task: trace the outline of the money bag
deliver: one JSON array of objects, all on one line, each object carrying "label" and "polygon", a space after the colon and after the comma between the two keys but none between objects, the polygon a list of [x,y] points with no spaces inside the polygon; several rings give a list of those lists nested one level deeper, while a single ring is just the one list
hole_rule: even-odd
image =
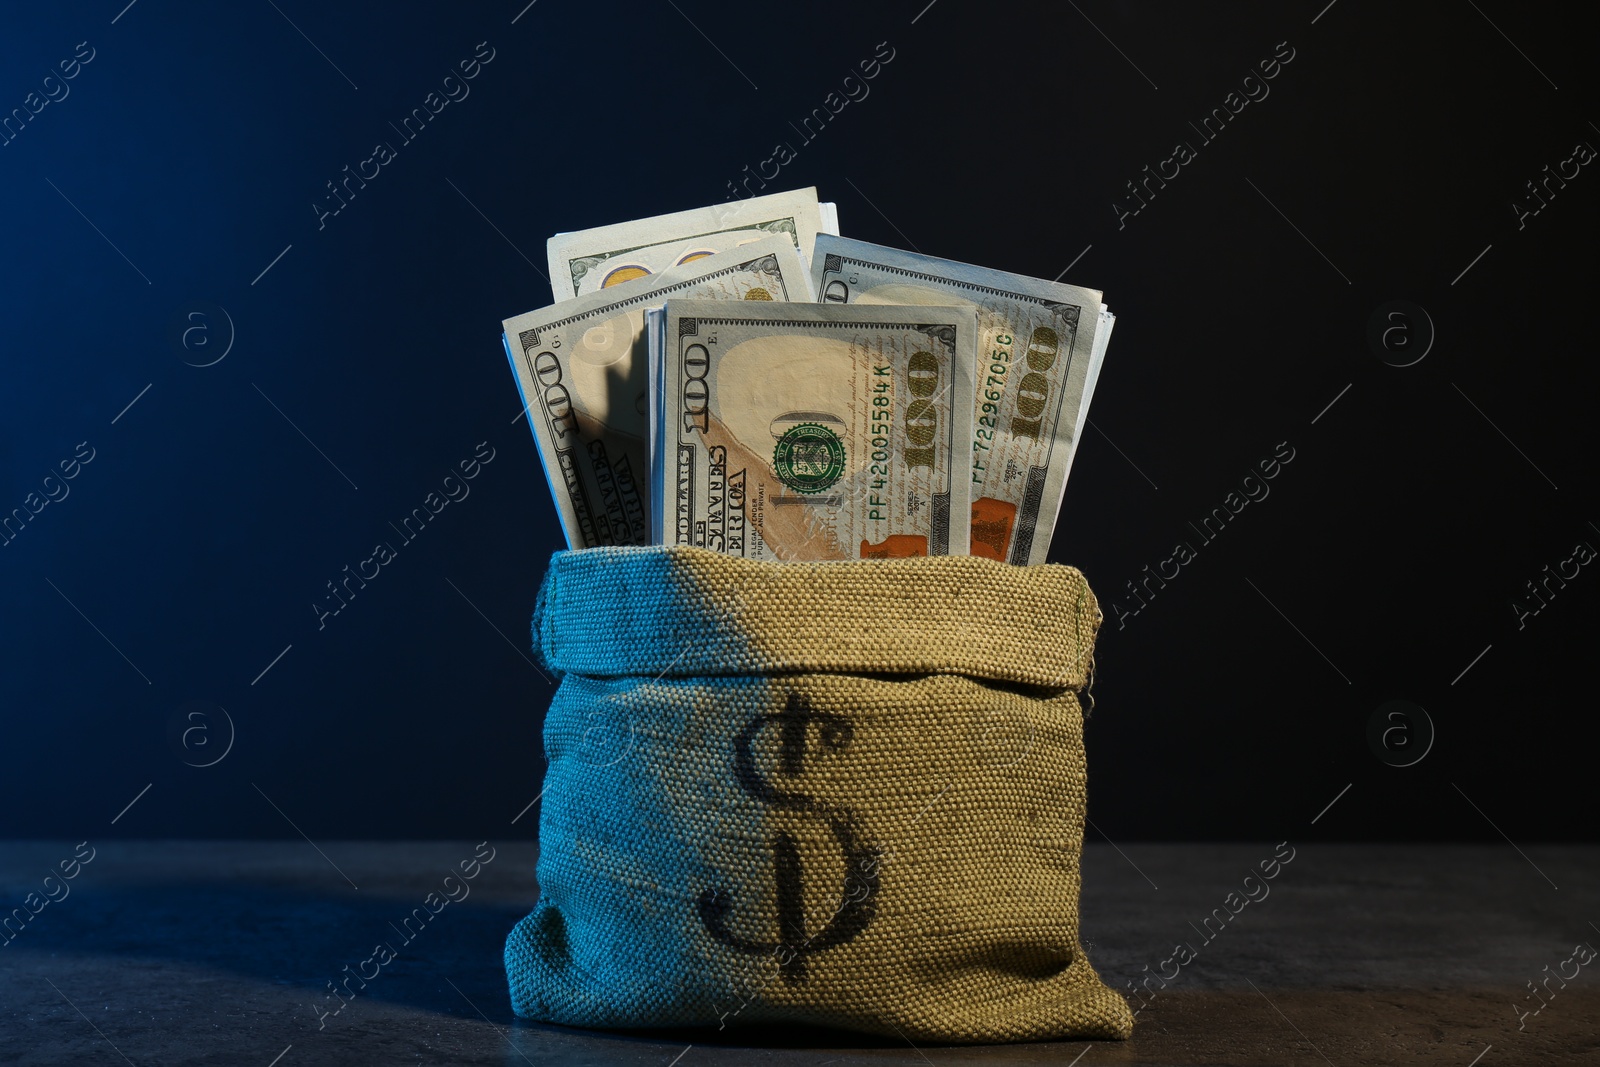
[{"label": "money bag", "polygon": [[513,1009],[524,1018],[600,1028],[731,1025],[788,1020],[941,1043],[1129,1037],[1133,1020],[1127,1002],[1103,984],[1079,943],[1078,910],[1086,780],[1081,704],[1101,612],[1082,574],[1062,565],[1020,567],[974,556],[815,562],[751,562],[687,546],[571,550],[553,556],[535,609],[534,647],[560,682],[543,725],[547,768],[540,809],[537,907],[510,932],[504,952]]}]

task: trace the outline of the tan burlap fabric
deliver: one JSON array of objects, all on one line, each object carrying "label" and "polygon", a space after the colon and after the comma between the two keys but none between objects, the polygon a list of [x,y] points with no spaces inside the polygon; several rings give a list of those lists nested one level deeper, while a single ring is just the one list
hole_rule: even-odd
[{"label": "tan burlap fabric", "polygon": [[1101,982],[1079,944],[1077,916],[1086,778],[1079,702],[1101,613],[1081,573],[1066,566],[1021,567],[970,557],[815,563],[752,563],[696,549],[655,547],[559,553],[552,561],[535,622],[536,647],[562,680],[546,720],[538,907],[511,932],[505,954],[514,1008],[525,1017],[573,1025],[620,1027],[808,1021],[924,1041],[975,1042],[1129,1036],[1133,1019],[1125,1001]]}]

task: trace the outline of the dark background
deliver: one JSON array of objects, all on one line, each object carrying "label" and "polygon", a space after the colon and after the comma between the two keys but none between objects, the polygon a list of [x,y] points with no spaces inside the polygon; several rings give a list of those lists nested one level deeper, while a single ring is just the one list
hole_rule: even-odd
[{"label": "dark background", "polygon": [[[709,3],[306,4],[95,0],[8,11],[0,52],[0,113],[10,113],[86,40],[94,58],[1,149],[0,513],[10,514],[85,440],[95,458],[0,551],[0,837],[533,837],[541,716],[553,690],[522,653],[538,580],[561,535],[499,339],[500,319],[549,302],[543,242],[550,234],[714,202],[885,40],[895,57],[771,187],[817,186],[850,236],[1039,276],[1100,288],[1119,318],[1050,557],[1084,570],[1106,606],[1089,740],[1094,831],[1115,839],[1262,838],[1318,815],[1301,838],[1545,840],[1593,836],[1582,735],[1600,578],[1587,566],[1519,629],[1513,599],[1582,541],[1598,546],[1590,311],[1597,178],[1588,165],[1520,228],[1511,201],[1582,141],[1598,145],[1590,40],[1549,5],[1337,3],[997,5],[960,0],[795,8]],[[485,440],[494,462],[321,631],[311,604]],[[482,41],[494,52],[483,72],[337,216],[316,220],[327,182],[363,158]],[[1438,335],[1420,363],[1388,366],[1366,339],[1373,311],[1392,299],[1422,306]],[[1211,545],[1189,530],[1283,441],[1296,457]],[[1190,129],[1286,40],[1295,57],[1209,146]],[[1182,139],[1199,155],[1120,228],[1112,202]],[[1199,555],[1138,612],[1124,585],[1183,540]],[[1436,739],[1412,712],[1384,763],[1367,738],[1374,710],[1395,698],[1426,708]],[[1413,317],[1404,334],[1420,352],[1427,327]]]}]

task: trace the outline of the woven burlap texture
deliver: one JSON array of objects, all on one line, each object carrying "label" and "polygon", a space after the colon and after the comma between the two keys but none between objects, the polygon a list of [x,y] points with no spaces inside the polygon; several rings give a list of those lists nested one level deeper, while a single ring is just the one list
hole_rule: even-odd
[{"label": "woven burlap texture", "polygon": [[1133,1020],[1125,1000],[1102,983],[1080,946],[1077,926],[1086,778],[1080,703],[1101,612],[1081,573],[1067,566],[1018,567],[970,556],[810,563],[751,562],[688,547],[648,547],[559,552],[551,561],[534,620],[535,649],[561,681],[546,718],[537,908],[511,932],[504,952],[514,1010],[528,1019],[593,1027],[716,1026],[777,1020],[823,1024],[933,1043],[1129,1037]]}]

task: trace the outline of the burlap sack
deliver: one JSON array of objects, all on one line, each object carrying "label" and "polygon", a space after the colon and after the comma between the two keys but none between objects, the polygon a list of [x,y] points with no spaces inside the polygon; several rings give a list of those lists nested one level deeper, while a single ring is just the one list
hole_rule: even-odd
[{"label": "burlap sack", "polygon": [[1101,982],[1079,944],[1077,917],[1086,779],[1079,699],[1101,613],[1081,573],[1066,566],[1018,567],[972,556],[815,563],[755,563],[691,548],[647,547],[559,552],[552,560],[536,613],[534,638],[546,664],[562,677],[544,726],[547,769],[541,810],[538,907],[512,930],[504,952],[514,1010],[527,1018],[578,1026],[629,1027],[804,1021],[927,1041],[986,1042],[1068,1037],[1127,1038],[1133,1025],[1128,1004]]}]

